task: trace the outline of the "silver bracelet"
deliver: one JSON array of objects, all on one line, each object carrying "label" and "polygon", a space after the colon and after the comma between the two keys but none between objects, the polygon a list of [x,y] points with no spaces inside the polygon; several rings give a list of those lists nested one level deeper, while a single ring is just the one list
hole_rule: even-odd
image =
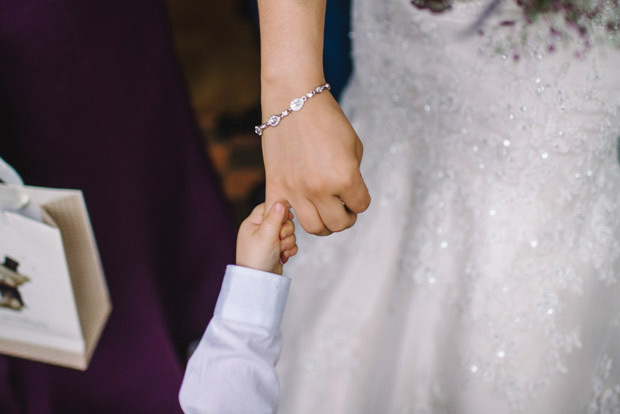
[{"label": "silver bracelet", "polygon": [[289,107],[281,113],[273,115],[269,118],[267,122],[261,125],[255,127],[255,133],[260,136],[263,134],[263,130],[269,127],[274,127],[278,125],[281,120],[293,112],[296,112],[302,109],[306,101],[316,95],[321,93],[325,90],[330,90],[330,83],[326,83],[321,85],[310,91],[303,96],[292,100]]}]

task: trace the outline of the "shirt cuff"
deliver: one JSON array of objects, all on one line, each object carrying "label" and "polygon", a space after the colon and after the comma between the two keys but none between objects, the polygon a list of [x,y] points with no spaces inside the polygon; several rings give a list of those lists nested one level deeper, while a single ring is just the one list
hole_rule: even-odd
[{"label": "shirt cuff", "polygon": [[228,265],[214,312],[214,317],[260,326],[272,330],[279,329],[290,286],[291,279],[271,273],[234,265]]}]

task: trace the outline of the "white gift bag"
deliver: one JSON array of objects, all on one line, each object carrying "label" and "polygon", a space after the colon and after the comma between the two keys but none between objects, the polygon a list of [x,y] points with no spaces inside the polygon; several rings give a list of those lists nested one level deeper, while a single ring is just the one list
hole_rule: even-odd
[{"label": "white gift bag", "polygon": [[24,186],[18,174],[0,158],[0,192],[0,353],[82,370],[86,369],[111,310],[110,300],[89,218],[81,191]]}]

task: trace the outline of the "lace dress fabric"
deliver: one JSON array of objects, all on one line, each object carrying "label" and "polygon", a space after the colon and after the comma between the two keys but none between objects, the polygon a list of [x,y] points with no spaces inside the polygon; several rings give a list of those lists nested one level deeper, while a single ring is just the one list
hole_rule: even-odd
[{"label": "lace dress fabric", "polygon": [[[299,233],[300,255],[288,265],[287,273],[294,278],[283,325],[284,345],[279,367],[283,414],[326,413],[620,413],[620,170],[617,147],[620,134],[620,52],[600,41],[581,59],[573,55],[578,43],[560,45],[554,53],[548,52],[548,25],[530,26],[527,39],[515,41],[514,31],[499,27],[482,35],[464,36],[463,31],[482,11],[481,1],[457,1],[452,11],[437,16],[416,9],[405,0],[355,0],[353,12],[355,73],[342,104],[366,147],[362,169],[374,201],[352,230],[321,239]],[[497,18],[509,18],[519,11],[507,1]],[[601,27],[591,35],[605,37]]]}]

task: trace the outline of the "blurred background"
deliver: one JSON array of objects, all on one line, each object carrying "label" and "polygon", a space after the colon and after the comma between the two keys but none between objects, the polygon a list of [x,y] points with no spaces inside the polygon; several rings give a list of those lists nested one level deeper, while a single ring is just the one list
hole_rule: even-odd
[{"label": "blurred background", "polygon": [[[233,262],[235,234],[229,211],[238,224],[264,197],[264,176],[260,138],[254,134],[254,126],[260,123],[260,73],[258,15],[255,0],[163,0],[87,2],[79,0],[39,0],[24,2],[0,1],[0,155],[20,172],[26,183],[45,187],[78,188],[84,192],[114,308],[86,373],[0,355],[0,412],[9,414],[106,413],[178,413],[178,394],[189,345],[202,335],[216,301],[225,265]],[[325,39],[325,74],[335,96],[340,95],[349,74],[349,0],[328,0]],[[182,67],[185,83],[180,78],[175,53]],[[213,160],[215,171],[205,161],[205,153]],[[188,107],[185,86],[189,92],[193,111]],[[221,199],[220,181],[227,201]],[[173,30],[174,48],[170,38],[169,27]],[[192,114],[200,131],[195,130]]]},{"label": "blurred background", "polygon": [[[256,0],[231,0],[222,2],[199,0],[167,0],[176,47],[190,93],[194,110],[202,133],[205,148],[222,180],[224,192],[231,205],[237,225],[246,217],[254,206],[264,200],[264,174],[259,137],[253,133],[253,126],[261,122],[260,107],[260,62],[258,16]],[[326,80],[332,84],[332,92],[337,98],[343,90],[351,70],[349,31],[349,21],[350,7],[349,0],[328,0],[327,8],[324,59]]]}]

